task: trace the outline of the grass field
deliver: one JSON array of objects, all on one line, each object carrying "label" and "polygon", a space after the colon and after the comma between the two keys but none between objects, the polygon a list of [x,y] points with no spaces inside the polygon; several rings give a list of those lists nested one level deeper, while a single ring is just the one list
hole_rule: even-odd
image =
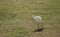
[{"label": "grass field", "polygon": [[[60,37],[60,0],[0,0],[0,37]],[[44,25],[44,30],[41,32],[36,32],[34,33],[35,32],[31,32],[37,28],[37,24],[39,24],[32,19],[32,15],[37,15],[41,16],[44,21],[43,27]]]}]

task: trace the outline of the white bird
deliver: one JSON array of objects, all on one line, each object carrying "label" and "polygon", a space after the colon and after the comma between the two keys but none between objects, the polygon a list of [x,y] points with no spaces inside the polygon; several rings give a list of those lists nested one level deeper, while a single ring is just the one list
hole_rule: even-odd
[{"label": "white bird", "polygon": [[[42,16],[36,16],[32,15],[33,19],[38,23],[38,26],[37,25],[38,29],[36,30],[41,31],[43,30],[43,24],[42,26],[43,21],[41,17]],[[42,25],[39,26],[40,23]]]},{"label": "white bird", "polygon": [[32,15],[33,18],[36,22],[41,23],[43,22],[42,18],[40,16],[36,16]]}]

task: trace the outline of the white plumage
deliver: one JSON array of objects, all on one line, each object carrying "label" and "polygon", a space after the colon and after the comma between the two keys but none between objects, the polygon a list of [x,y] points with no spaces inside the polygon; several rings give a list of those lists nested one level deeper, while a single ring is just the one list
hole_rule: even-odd
[{"label": "white plumage", "polygon": [[42,18],[40,16],[36,16],[32,15],[33,19],[35,19],[36,22],[41,23],[43,22]]}]

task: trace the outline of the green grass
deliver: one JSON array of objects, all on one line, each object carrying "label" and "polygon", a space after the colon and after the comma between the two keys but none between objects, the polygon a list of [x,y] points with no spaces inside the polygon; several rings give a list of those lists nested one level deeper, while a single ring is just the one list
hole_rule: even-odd
[{"label": "green grass", "polygon": [[[60,35],[60,0],[0,0],[0,37],[41,37],[39,36],[44,37],[42,36],[47,37],[59,37]],[[31,32],[37,28],[37,22],[34,21],[31,16],[33,15],[37,15],[41,16],[44,21],[44,24],[43,24],[45,28],[43,31],[43,32],[40,33],[40,32],[35,33]],[[40,36],[40,34],[41,34],[41,35]]]}]

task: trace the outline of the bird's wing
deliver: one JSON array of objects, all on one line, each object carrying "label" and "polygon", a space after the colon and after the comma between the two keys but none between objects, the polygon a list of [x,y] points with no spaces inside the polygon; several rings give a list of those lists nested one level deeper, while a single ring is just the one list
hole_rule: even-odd
[{"label": "bird's wing", "polygon": [[42,21],[41,17],[35,17],[34,19],[39,23],[43,22]]}]

